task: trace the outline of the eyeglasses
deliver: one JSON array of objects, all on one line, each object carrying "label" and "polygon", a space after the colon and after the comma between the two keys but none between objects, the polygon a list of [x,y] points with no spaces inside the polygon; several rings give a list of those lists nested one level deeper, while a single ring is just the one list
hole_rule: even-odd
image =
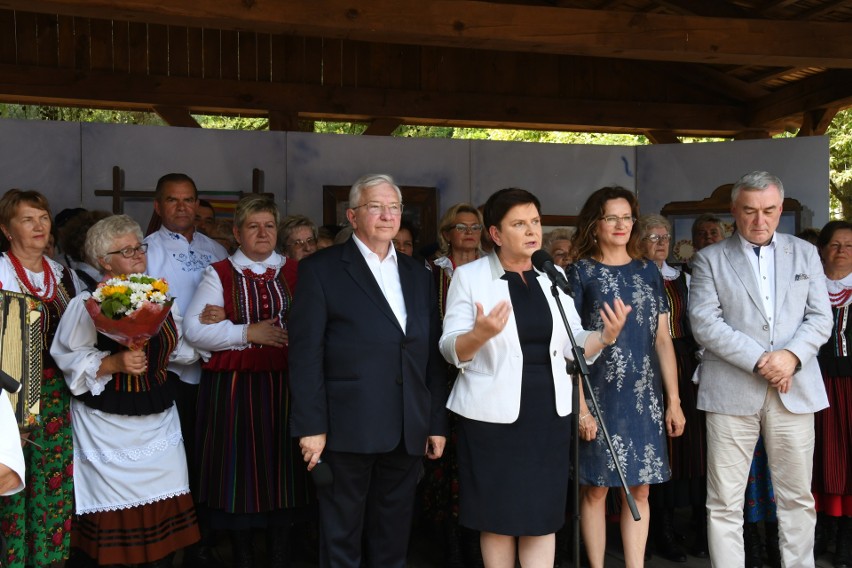
[{"label": "eyeglasses", "polygon": [[403,204],[398,202],[390,203],[386,205],[376,202],[370,202],[351,208],[354,210],[364,207],[370,215],[376,216],[382,214],[385,210],[392,216],[398,216],[402,214],[403,208]]},{"label": "eyeglasses", "polygon": [[451,226],[454,230],[460,233],[472,233],[481,231],[483,227],[479,224],[468,225],[461,223]]},{"label": "eyeglasses", "polygon": [[137,253],[144,254],[147,252],[149,244],[143,243],[135,247],[129,246],[119,250],[107,252],[103,257],[114,254],[120,254],[125,258],[130,258],[134,257]]},{"label": "eyeglasses", "polygon": [[644,239],[656,244],[656,243],[661,242],[666,243],[671,241],[671,234],[656,234],[652,233],[652,234],[647,235]]},{"label": "eyeglasses", "polygon": [[626,225],[633,224],[636,220],[636,218],[632,216],[625,216],[621,217],[613,215],[610,215],[599,218],[607,224],[611,226],[615,226],[620,222]]},{"label": "eyeglasses", "polygon": [[302,248],[316,244],[317,240],[315,237],[309,237],[306,239],[299,239],[291,241],[287,245],[298,248]]}]

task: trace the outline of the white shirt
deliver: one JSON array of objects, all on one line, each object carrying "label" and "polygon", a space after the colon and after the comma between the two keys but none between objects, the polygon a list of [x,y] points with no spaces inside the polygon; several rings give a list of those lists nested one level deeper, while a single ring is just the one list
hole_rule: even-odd
[{"label": "white shirt", "polygon": [[[205,351],[209,352],[231,350],[241,350],[250,346],[247,340],[247,332],[248,324],[236,324],[226,319],[214,324],[201,324],[199,317],[206,304],[224,307],[224,290],[218,274],[213,267],[208,267],[205,272],[189,307],[184,321],[187,340],[201,350],[202,357],[206,360],[210,357]],[[257,274],[262,274],[269,268],[273,268],[277,276],[279,270],[287,263],[287,258],[275,252],[262,262],[251,261],[240,249],[230,259],[231,263],[239,269],[247,268]]]},{"label": "white shirt", "polygon": [[378,255],[371,250],[353,233],[352,237],[357,247],[364,257],[380,288],[400,324],[402,329],[406,331],[407,312],[400,282],[397,255],[395,248],[388,242],[389,251],[383,260],[379,259]]},{"label": "white shirt", "polygon": [[[149,245],[147,253],[147,273],[154,277],[166,279],[169,285],[169,293],[179,307],[181,312],[185,314],[206,269],[209,265],[228,257],[227,251],[218,243],[196,230],[190,243],[183,235],[168,230],[163,226],[156,232],[146,237],[143,242]],[[184,365],[173,363],[168,368],[179,375],[181,380],[190,384],[199,384],[201,373],[200,364]]]},{"label": "white shirt", "polygon": [[760,296],[770,327],[770,343],[774,338],[774,329],[775,285],[775,260],[776,236],[774,232],[769,244],[760,247],[760,253],[759,257],[754,252],[756,245],[748,241],[739,234],[738,236],[752,267],[754,275],[759,287]]},{"label": "white shirt", "polygon": [[6,496],[19,492],[24,488],[25,470],[25,463],[19,435],[18,427],[12,406],[5,391],[0,390],[0,463],[8,467],[17,474],[22,482],[15,488],[1,495]]},{"label": "white shirt", "polygon": [[[29,294],[30,290],[22,290],[13,266],[7,256],[4,253],[0,259],[0,288],[8,291],[17,292],[21,292]],[[34,273],[25,268],[26,275],[30,282],[36,289],[40,293],[44,293],[44,272]],[[48,257],[45,257],[57,283],[61,281],[64,268],[61,264]],[[75,272],[71,271],[70,273],[75,286],[75,290],[67,290],[69,296],[73,298],[76,293],[84,288]]]}]

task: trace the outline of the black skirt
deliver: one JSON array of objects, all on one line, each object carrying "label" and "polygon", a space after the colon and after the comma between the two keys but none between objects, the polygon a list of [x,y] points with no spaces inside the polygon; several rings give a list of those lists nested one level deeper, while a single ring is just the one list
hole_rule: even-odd
[{"label": "black skirt", "polygon": [[509,424],[488,423],[459,417],[458,457],[459,471],[460,524],[475,530],[514,536],[539,536],[554,533],[564,525],[570,465],[571,420],[569,416],[559,417],[556,412],[554,385],[550,364],[524,364],[520,413],[516,422]]}]

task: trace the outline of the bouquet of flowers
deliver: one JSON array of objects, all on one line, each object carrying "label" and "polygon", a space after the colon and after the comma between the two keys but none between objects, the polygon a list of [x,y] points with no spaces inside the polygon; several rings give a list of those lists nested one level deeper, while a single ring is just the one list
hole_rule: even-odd
[{"label": "bouquet of flowers", "polygon": [[173,301],[167,297],[168,285],[164,279],[156,279],[144,274],[132,274],[128,276],[121,275],[100,283],[90,299],[86,299],[86,307],[98,331],[130,349],[141,349],[147,341],[158,333],[170,310]]}]

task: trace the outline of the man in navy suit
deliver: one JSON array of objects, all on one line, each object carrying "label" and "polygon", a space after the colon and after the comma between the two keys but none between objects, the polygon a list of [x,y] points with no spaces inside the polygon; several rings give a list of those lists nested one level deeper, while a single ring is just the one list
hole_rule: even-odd
[{"label": "man in navy suit", "polygon": [[402,211],[401,192],[388,175],[368,175],[358,180],[350,189],[347,217],[355,231],[345,244],[321,250],[300,263],[298,284],[289,321],[289,356],[293,435],[299,437],[303,456],[310,471],[321,461],[330,470],[333,481],[317,486],[320,515],[320,566],[358,568],[365,559],[367,567],[404,568],[418,476],[424,454],[435,460],[443,453],[446,429],[446,380],[437,346],[440,333],[434,280],[423,264],[403,255],[397,255],[391,241],[399,228]]}]

